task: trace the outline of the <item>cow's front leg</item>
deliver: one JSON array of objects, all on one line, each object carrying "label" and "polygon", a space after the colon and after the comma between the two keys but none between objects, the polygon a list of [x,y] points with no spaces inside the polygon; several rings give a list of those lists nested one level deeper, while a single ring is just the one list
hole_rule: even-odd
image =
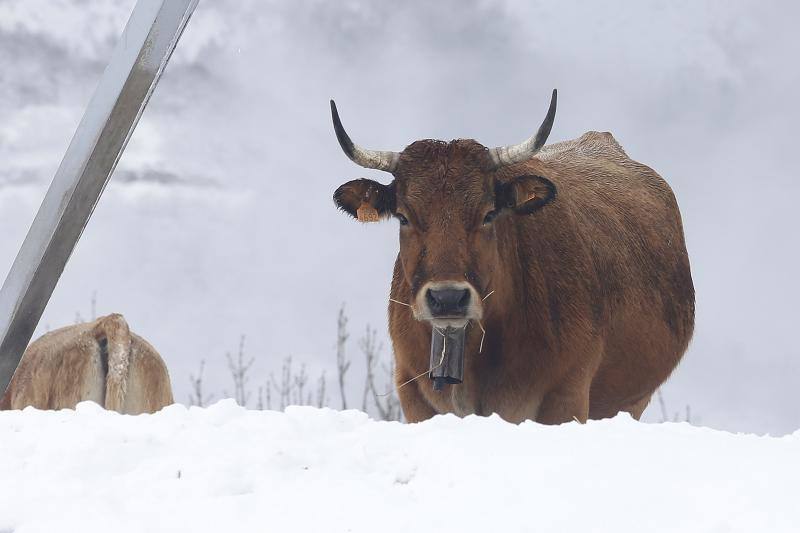
[{"label": "cow's front leg", "polygon": [[559,424],[576,420],[584,424],[588,418],[589,408],[589,387],[579,389],[569,388],[561,389],[557,389],[545,395],[539,409],[536,419],[539,423],[552,425]]},{"label": "cow's front leg", "polygon": [[407,383],[408,378],[404,378],[405,373],[397,373],[398,394],[403,413],[407,422],[412,423],[423,421],[433,417],[437,414],[433,408],[424,397],[419,389],[419,385],[416,381]]}]

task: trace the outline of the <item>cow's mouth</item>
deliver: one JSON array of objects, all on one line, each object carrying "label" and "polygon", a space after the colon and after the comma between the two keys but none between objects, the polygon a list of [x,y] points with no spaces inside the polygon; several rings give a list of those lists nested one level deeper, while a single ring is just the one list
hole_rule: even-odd
[{"label": "cow's mouth", "polygon": [[464,329],[471,320],[462,316],[446,316],[444,317],[429,318],[428,321],[434,329],[442,330],[449,329]]}]

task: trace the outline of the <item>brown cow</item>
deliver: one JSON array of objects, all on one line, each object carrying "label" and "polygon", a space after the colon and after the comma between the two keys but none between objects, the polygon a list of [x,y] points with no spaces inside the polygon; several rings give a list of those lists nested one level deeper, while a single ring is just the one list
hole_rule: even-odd
[{"label": "brown cow", "polygon": [[394,216],[400,221],[400,250],[395,265],[390,296],[389,313],[390,333],[396,357],[396,383],[402,384],[428,369],[432,327],[467,327],[464,382],[436,392],[427,377],[398,388],[406,420],[418,422],[439,413],[498,415],[509,421],[533,420],[549,424],[608,417],[625,410],[638,420],[654,392],[678,364],[692,336],[694,321],[694,293],[679,210],[670,187],[654,170],[630,159],[610,133],[587,132],[578,139],[543,147],[555,117],[556,91],[538,133],[519,145],[489,149],[473,140],[417,140],[400,153],[365,150],[352,143],[341,125],[335,105],[331,102],[335,131],[345,153],[360,166],[392,172],[394,179],[388,186],[366,179],[350,181],[337,189],[333,199],[341,209],[365,222]]},{"label": "brown cow", "polygon": [[122,315],[112,314],[91,322],[64,327],[46,334],[35,341],[27,348],[0,404],[0,409],[21,409],[28,406],[44,409],[74,408],[79,401],[91,400],[108,409],[127,414],[152,413],[174,402],[167,368],[156,350],[146,341],[131,331]]}]

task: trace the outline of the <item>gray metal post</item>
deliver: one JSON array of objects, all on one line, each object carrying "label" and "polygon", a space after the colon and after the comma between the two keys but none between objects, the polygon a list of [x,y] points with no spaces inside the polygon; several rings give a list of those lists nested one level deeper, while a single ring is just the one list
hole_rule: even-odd
[{"label": "gray metal post", "polygon": [[136,5],[33,222],[0,292],[0,393],[5,391],[61,274],[157,83],[196,5],[199,0],[139,0]]}]

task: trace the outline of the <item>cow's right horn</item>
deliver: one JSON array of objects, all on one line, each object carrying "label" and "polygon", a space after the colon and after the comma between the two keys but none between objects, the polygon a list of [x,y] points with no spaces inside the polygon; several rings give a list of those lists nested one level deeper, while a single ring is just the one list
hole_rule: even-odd
[{"label": "cow's right horn", "polygon": [[399,153],[390,151],[379,151],[363,149],[354,143],[352,141],[342,126],[335,103],[332,99],[330,102],[333,122],[336,135],[341,147],[347,156],[354,162],[362,167],[369,168],[391,172],[395,170],[399,157]]},{"label": "cow's right horn", "polygon": [[535,135],[516,145],[498,147],[490,149],[490,153],[496,169],[511,164],[527,161],[537,153],[545,143],[550,133],[554,121],[557,101],[557,90],[553,89],[550,104],[546,117]]}]

